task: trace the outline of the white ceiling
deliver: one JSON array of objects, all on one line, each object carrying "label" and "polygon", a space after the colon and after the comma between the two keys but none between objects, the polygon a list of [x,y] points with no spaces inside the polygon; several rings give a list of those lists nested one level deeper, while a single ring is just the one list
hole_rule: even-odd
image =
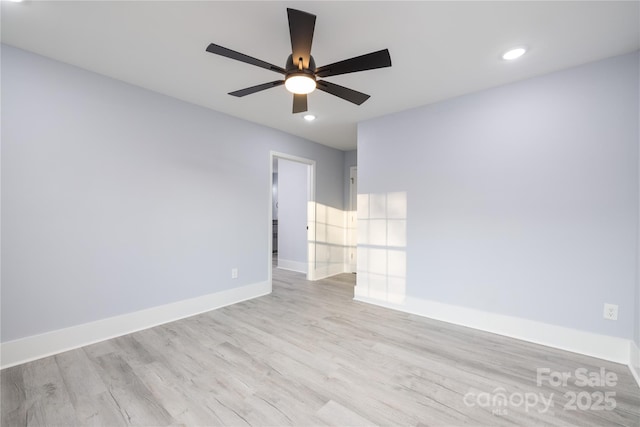
[{"label": "white ceiling", "polygon": [[[356,124],[360,121],[639,49],[640,45],[640,10],[638,1],[613,2],[576,1],[564,2],[539,1],[459,2],[322,2],[116,1],[26,2],[21,3],[1,2],[2,42],[186,101],[275,128],[330,146],[345,150],[356,148]],[[308,124],[298,115],[291,114],[292,96],[283,86],[240,98],[226,95],[231,91],[282,78],[280,74],[205,52],[207,45],[212,42],[281,66],[291,52],[286,11],[289,6],[318,15],[312,52],[318,66],[385,48],[390,50],[393,67],[327,78],[331,81],[371,95],[360,107],[319,91],[309,94],[309,111],[319,118]],[[514,62],[503,61],[500,56],[506,49],[518,45],[527,45],[528,54]]]}]

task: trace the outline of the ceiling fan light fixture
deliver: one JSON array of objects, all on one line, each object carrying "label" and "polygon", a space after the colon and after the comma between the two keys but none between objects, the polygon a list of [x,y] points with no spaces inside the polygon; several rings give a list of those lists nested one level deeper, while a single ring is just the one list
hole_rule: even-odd
[{"label": "ceiling fan light fixture", "polygon": [[308,94],[312,92],[316,89],[316,81],[312,77],[307,74],[301,73],[297,73],[288,76],[285,81],[285,86],[287,90],[295,94]]},{"label": "ceiling fan light fixture", "polygon": [[350,102],[356,105],[360,105],[371,97],[367,94],[323,80],[316,80],[338,75],[383,68],[392,66],[389,50],[385,49],[354,57],[320,67],[316,67],[311,51],[316,19],[315,15],[303,11],[287,8],[287,12],[292,52],[287,59],[284,68],[224,47],[213,43],[209,44],[205,51],[214,54],[269,70],[284,75],[284,79],[277,80],[230,92],[230,96],[241,97],[268,89],[285,85],[286,89],[294,94],[292,110],[293,114],[302,113],[308,110],[307,95],[316,89]]}]

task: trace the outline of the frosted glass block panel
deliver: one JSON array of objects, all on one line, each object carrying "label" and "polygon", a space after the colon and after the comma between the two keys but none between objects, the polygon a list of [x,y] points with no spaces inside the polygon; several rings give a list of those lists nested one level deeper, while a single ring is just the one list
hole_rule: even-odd
[{"label": "frosted glass block panel", "polygon": [[388,250],[387,254],[388,258],[387,270],[390,277],[402,278],[406,278],[406,252],[401,250]]},{"label": "frosted glass block panel", "polygon": [[374,274],[387,275],[387,249],[375,249],[371,248],[369,251],[369,267],[368,269],[369,273]]},{"label": "frosted glass block panel", "polygon": [[368,273],[364,272],[357,274],[356,280],[355,295],[360,296],[369,297],[369,277]]},{"label": "frosted glass block panel", "polygon": [[406,220],[387,220],[387,242],[388,246],[397,247],[406,247]]},{"label": "frosted glass block panel", "polygon": [[369,211],[370,218],[386,218],[386,194],[372,194],[368,197],[370,197],[370,213]]},{"label": "frosted glass block panel", "polygon": [[369,220],[363,219],[359,219],[358,223],[357,234],[357,241],[358,245],[370,245],[369,238]]},{"label": "frosted glass block panel", "polygon": [[387,213],[386,217],[390,219],[407,219],[407,192],[396,192],[394,193],[387,193]]},{"label": "frosted glass block panel", "polygon": [[[366,283],[368,287],[366,291],[362,288],[359,292],[368,292],[369,298],[398,303],[403,303],[405,299],[407,258],[405,249],[407,244],[407,192],[396,192],[395,193],[358,195],[357,240],[357,261],[358,283]],[[351,218],[346,211],[343,233],[346,238],[346,244],[352,242]],[[332,229],[328,228],[330,243],[333,239]],[[345,249],[344,254],[349,255],[349,250]],[[336,252],[332,257],[337,256]]]},{"label": "frosted glass block panel", "polygon": [[389,277],[387,283],[387,301],[394,303],[403,303],[405,299],[406,295],[406,279],[402,278]]},{"label": "frosted glass block panel", "polygon": [[360,286],[356,286],[354,289],[354,297],[357,298],[368,298],[369,296],[368,291],[368,287]]},{"label": "frosted glass block panel", "polygon": [[319,221],[316,225],[316,231],[315,240],[318,242],[327,242],[327,227],[325,223],[321,223]]},{"label": "frosted glass block panel", "polygon": [[358,219],[369,219],[369,194],[357,194],[357,215]]},{"label": "frosted glass block panel", "polygon": [[373,219],[369,221],[369,227],[368,244],[372,245],[381,246],[387,246],[387,222],[383,219],[373,220]]},{"label": "frosted glass block panel", "polygon": [[374,274],[370,274],[368,282],[369,284],[369,297],[381,300],[387,300],[387,285],[386,276],[382,275]]}]

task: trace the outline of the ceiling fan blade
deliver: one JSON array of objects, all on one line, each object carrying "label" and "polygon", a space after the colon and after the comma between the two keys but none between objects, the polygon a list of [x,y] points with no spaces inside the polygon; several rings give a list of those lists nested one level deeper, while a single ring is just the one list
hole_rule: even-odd
[{"label": "ceiling fan blade", "polygon": [[362,71],[380,68],[389,67],[391,66],[391,59],[388,49],[370,53],[317,68],[315,74],[319,77],[325,77]]},{"label": "ceiling fan blade", "polygon": [[307,112],[307,95],[305,94],[293,94],[293,113]]},{"label": "ceiling fan blade", "polygon": [[371,96],[342,86],[336,84],[325,81],[317,81],[317,89],[321,90],[328,93],[358,105],[361,105]]},{"label": "ceiling fan blade", "polygon": [[283,74],[286,74],[286,71],[282,68],[277,66],[241,53],[232,50],[212,43],[207,47],[206,51],[215,54],[220,55],[225,57],[243,62],[263,68],[276,72]]},{"label": "ceiling fan blade", "polygon": [[284,84],[284,80],[278,80],[250,87],[232,92],[228,94],[237,97],[242,97],[251,94],[264,90],[279,86]]},{"label": "ceiling fan blade", "polygon": [[314,31],[316,16],[303,11],[287,8],[288,17],[292,50],[293,65],[298,66],[299,57],[303,59],[303,68],[309,68],[310,55]]}]

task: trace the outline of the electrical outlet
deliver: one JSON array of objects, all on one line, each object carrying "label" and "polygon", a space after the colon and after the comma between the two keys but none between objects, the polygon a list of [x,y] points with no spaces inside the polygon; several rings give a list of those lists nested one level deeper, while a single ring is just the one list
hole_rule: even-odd
[{"label": "electrical outlet", "polygon": [[604,310],[603,317],[608,320],[614,320],[614,321],[618,319],[618,305],[614,304],[605,303],[604,306]]},{"label": "electrical outlet", "polygon": [[238,268],[233,268],[231,271],[231,278],[233,279],[237,279],[238,277]]}]

